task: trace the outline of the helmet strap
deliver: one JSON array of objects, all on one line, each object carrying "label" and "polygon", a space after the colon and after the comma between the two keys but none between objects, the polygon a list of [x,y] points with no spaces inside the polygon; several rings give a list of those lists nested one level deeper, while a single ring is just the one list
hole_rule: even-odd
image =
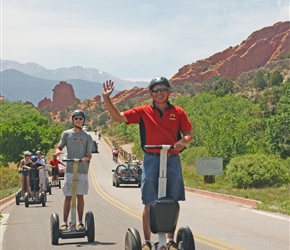
[{"label": "helmet strap", "polygon": [[82,130],[82,127],[80,127],[76,125],[73,123],[74,127],[79,129]]},{"label": "helmet strap", "polygon": [[79,129],[82,130],[82,127],[81,127],[75,125],[73,126]]}]

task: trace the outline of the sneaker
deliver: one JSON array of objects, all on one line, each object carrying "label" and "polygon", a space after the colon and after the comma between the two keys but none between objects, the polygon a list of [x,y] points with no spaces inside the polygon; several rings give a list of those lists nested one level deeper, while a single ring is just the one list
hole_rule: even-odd
[{"label": "sneaker", "polygon": [[152,248],[152,246],[150,242],[144,242],[142,246],[142,250],[151,250]]},{"label": "sneaker", "polygon": [[64,224],[60,227],[61,232],[62,231],[67,231],[68,227],[68,225]]},{"label": "sneaker", "polygon": [[82,224],[78,224],[78,225],[77,229],[80,230],[85,230],[84,225]]},{"label": "sneaker", "polygon": [[178,248],[177,244],[173,241],[169,241],[167,244],[167,246],[168,250],[177,250]]}]

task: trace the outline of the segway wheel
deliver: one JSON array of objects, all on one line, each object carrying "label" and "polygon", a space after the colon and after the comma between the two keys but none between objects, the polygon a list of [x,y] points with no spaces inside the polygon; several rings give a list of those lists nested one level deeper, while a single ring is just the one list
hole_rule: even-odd
[{"label": "segway wheel", "polygon": [[177,242],[178,248],[178,249],[185,250],[195,250],[195,245],[193,235],[189,227],[185,226],[183,227],[182,227],[178,230],[176,244]]},{"label": "segway wheel", "polygon": [[29,195],[26,191],[24,198],[25,203],[25,207],[29,207]]},{"label": "segway wheel", "polygon": [[59,218],[58,214],[54,213],[53,213],[50,218],[51,234],[51,241],[52,245],[58,245],[59,235]]},{"label": "segway wheel", "polygon": [[46,202],[46,196],[45,192],[41,192],[40,199],[41,202],[43,207],[45,206]]},{"label": "segway wheel", "polygon": [[52,185],[48,184],[47,189],[50,195],[51,195],[51,186]]},{"label": "segway wheel", "polygon": [[141,240],[139,232],[134,228],[129,228],[126,234],[125,239],[125,250],[141,250]]},{"label": "segway wheel", "polygon": [[95,233],[94,218],[93,213],[90,211],[86,213],[85,220],[85,226],[87,238],[88,242],[94,242],[95,237]]},{"label": "segway wheel", "polygon": [[15,197],[16,205],[19,205],[20,201],[19,192],[20,191],[16,192]]}]

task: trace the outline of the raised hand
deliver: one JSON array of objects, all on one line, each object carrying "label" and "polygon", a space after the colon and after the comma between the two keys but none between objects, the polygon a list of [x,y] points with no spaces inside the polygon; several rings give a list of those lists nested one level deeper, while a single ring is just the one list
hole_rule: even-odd
[{"label": "raised hand", "polygon": [[114,82],[112,80],[108,80],[104,83],[103,84],[103,90],[102,92],[103,96],[110,96],[114,89]]}]

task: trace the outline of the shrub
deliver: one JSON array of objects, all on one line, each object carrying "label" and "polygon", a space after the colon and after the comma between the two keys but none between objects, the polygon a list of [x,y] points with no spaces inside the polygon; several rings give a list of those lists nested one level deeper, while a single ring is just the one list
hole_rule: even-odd
[{"label": "shrub", "polygon": [[225,172],[227,178],[231,183],[233,187],[242,188],[253,188],[276,187],[281,186],[284,184],[289,183],[290,179],[289,171],[289,167],[286,160],[282,161],[277,157],[273,155],[268,156],[263,154],[249,154],[247,155],[241,156],[233,158],[228,165]]},{"label": "shrub", "polygon": [[20,186],[21,181],[20,180],[20,175],[17,170],[6,167],[0,167],[1,174],[0,181],[0,190],[3,191],[3,190],[15,187]]}]

